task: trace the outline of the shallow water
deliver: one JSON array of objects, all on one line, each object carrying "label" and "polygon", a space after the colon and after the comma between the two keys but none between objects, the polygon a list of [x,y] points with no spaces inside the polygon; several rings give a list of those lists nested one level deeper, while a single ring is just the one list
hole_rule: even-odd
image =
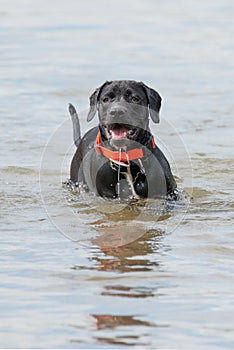
[{"label": "shallow water", "polygon": [[[0,124],[2,137],[0,166],[1,202],[0,343],[1,347],[40,348],[124,348],[128,347],[158,349],[231,349],[234,345],[234,272],[233,261],[234,245],[233,222],[233,27],[234,4],[231,0],[159,2],[125,1],[111,2],[73,1],[11,1],[1,0],[0,15],[0,58],[1,86]],[[143,207],[123,207],[118,203],[109,203],[83,193],[78,197],[61,187],[61,182],[69,176],[69,163],[75,148],[72,141],[72,128],[66,107],[70,101],[79,109],[83,132],[95,124],[85,122],[89,94],[106,79],[130,79],[141,80],[159,91],[164,100],[160,126],[151,125],[156,140],[169,159],[179,184],[192,198],[186,198],[165,214],[158,203],[147,202],[147,210]]]}]

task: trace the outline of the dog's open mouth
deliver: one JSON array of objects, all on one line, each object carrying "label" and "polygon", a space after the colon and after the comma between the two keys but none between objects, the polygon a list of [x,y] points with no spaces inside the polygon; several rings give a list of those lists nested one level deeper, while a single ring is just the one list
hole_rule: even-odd
[{"label": "dog's open mouth", "polygon": [[109,124],[106,128],[107,135],[109,140],[111,139],[113,140],[130,139],[134,139],[137,134],[138,130],[138,128],[133,128],[132,126],[125,124],[121,124],[116,123],[112,124]]}]

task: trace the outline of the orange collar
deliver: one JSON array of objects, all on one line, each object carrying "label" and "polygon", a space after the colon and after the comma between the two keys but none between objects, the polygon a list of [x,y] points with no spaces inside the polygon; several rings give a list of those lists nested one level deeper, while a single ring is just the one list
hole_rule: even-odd
[{"label": "orange collar", "polygon": [[[96,151],[98,155],[102,155],[111,160],[119,162],[128,162],[132,160],[144,158],[144,153],[142,148],[136,148],[126,151],[113,151],[102,146],[102,143],[100,131],[99,131],[96,138],[96,145],[94,146]],[[156,147],[153,136],[152,138],[152,147],[154,148]]]}]

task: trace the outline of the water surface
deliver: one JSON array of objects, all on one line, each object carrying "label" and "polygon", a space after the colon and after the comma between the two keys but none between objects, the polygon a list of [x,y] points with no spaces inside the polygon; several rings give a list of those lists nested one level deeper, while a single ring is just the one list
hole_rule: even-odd
[{"label": "water surface", "polygon": [[[0,15],[0,56],[1,90],[0,120],[1,132],[1,224],[0,341],[1,347],[40,348],[78,348],[117,349],[130,347],[152,349],[232,349],[234,344],[233,191],[233,25],[234,6],[231,0],[161,2],[132,0],[114,2],[100,1],[12,1],[1,0]],[[79,199],[61,186],[61,182],[69,176],[69,163],[75,148],[72,141],[72,129],[67,110],[68,102],[74,103],[79,110],[83,132],[96,123],[87,124],[85,120],[89,95],[106,79],[130,79],[141,80],[159,91],[163,98],[161,125],[151,125],[156,140],[169,159],[180,186],[192,196],[192,200],[177,206],[166,215],[158,215],[154,207],[138,212],[99,202],[95,197],[82,195]]]}]

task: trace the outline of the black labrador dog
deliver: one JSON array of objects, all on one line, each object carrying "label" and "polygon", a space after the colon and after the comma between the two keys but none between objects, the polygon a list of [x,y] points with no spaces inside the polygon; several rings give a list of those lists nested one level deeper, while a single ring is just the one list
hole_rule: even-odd
[{"label": "black labrador dog", "polygon": [[81,140],[79,121],[75,108],[70,104],[69,109],[73,122],[74,134],[74,139],[77,149],[71,163],[69,184],[73,186],[81,186],[105,198],[118,198],[122,200],[145,198],[160,198],[177,199],[177,186],[168,162],[161,150],[159,149],[149,128],[149,116],[154,123],[159,123],[159,113],[161,105],[161,97],[157,92],[143,83],[130,80],[118,80],[116,81],[107,81],[93,92],[90,98],[90,106],[87,118],[90,122],[98,111],[99,125],[88,131]]}]

